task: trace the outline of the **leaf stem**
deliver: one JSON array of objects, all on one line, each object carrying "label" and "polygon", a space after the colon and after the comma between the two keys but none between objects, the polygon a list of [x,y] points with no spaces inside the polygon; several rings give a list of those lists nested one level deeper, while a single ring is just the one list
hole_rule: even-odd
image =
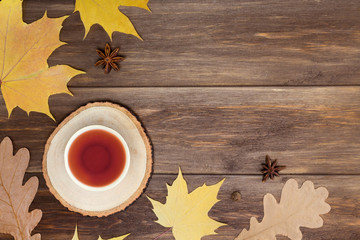
[{"label": "leaf stem", "polygon": [[157,240],[158,239],[165,234],[171,230],[173,228],[168,228],[168,229],[157,236],[152,240]]}]

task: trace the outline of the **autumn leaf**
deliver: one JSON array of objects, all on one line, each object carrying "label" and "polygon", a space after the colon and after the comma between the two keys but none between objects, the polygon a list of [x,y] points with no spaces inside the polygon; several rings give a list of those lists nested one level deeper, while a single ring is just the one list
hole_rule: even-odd
[{"label": "autumn leaf", "polygon": [[172,186],[167,185],[168,193],[165,205],[148,197],[152,204],[154,212],[158,218],[157,223],[167,228],[171,228],[174,236],[176,240],[200,240],[203,236],[216,234],[215,230],[219,227],[227,225],[211,219],[208,215],[208,213],[214,204],[218,202],[217,195],[220,188],[225,179],[214,185],[210,186],[202,185],[189,194],[188,191],[187,184],[182,175],[181,169],[179,169],[179,173],[177,178],[174,182]]},{"label": "autumn leaf", "polygon": [[22,184],[25,172],[28,165],[30,156],[29,151],[25,148],[20,149],[14,156],[13,153],[13,146],[10,138],[6,137],[3,140],[0,145],[0,232],[2,233],[11,234],[15,240],[37,240],[41,239],[40,234],[31,235],[32,231],[39,222],[42,216],[42,212],[38,209],[28,212],[30,205],[34,198],[37,191],[39,182],[37,177],[31,177],[23,186]]},{"label": "autumn leaf", "polygon": [[[106,240],[122,240],[126,238],[126,237],[130,235],[131,234],[127,234],[125,235],[109,239]],[[74,234],[72,240],[79,240],[77,226],[76,226]],[[103,239],[99,236],[98,240],[105,240]]]},{"label": "autumn leaf", "polygon": [[79,11],[81,19],[84,25],[85,29],[85,34],[84,38],[86,37],[92,25],[96,24],[100,24],[105,30],[108,34],[111,40],[113,31],[123,32],[127,34],[131,34],[141,39],[130,20],[126,15],[119,11],[119,6],[137,7],[145,9],[150,11],[147,5],[149,0],[94,0],[90,1],[86,0],[76,0],[75,8],[74,12]]},{"label": "autumn leaf", "polygon": [[71,94],[67,87],[68,81],[73,77],[84,72],[82,72],[65,65],[59,65],[48,68],[47,60],[54,50],[64,44],[59,39],[59,34],[62,27],[62,24],[66,17],[56,18],[49,18],[45,15],[40,19],[30,24],[24,23],[22,19],[22,0],[1,0],[0,5],[0,77],[1,89],[10,118],[10,116],[14,108],[18,106],[27,112],[34,111],[44,113],[54,119],[50,112],[48,101],[49,96],[54,94],[63,93]]},{"label": "autumn leaf", "polygon": [[323,219],[318,215],[328,213],[330,210],[330,205],[325,202],[328,196],[328,190],[322,187],[315,189],[313,184],[310,180],[305,182],[299,190],[298,185],[294,179],[290,179],[286,183],[283,188],[280,203],[277,202],[273,195],[267,193],[264,198],[264,219],[259,223],[253,216],[250,221],[250,229],[248,230],[244,229],[241,233],[235,240],[276,240],[276,235],[283,235],[288,237],[293,240],[302,240],[302,234],[299,227],[320,228],[323,224]]},{"label": "autumn leaf", "polygon": [[[126,237],[130,235],[131,234],[127,234],[122,236],[112,238],[110,239],[106,239],[109,240],[122,240],[126,238]],[[99,236],[98,240],[105,240],[103,239]]]}]

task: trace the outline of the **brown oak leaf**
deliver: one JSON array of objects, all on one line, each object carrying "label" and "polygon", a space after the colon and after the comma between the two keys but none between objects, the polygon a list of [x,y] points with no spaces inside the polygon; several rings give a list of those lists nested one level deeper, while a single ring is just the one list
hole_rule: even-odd
[{"label": "brown oak leaf", "polygon": [[39,222],[42,216],[41,210],[37,209],[29,212],[29,207],[34,198],[37,191],[39,182],[37,177],[31,177],[23,186],[22,184],[25,172],[28,165],[30,156],[29,151],[25,148],[20,149],[14,156],[13,153],[13,147],[11,139],[6,136],[0,144],[0,232],[3,233],[10,234],[17,240],[40,240],[41,238],[40,234],[31,235],[32,231]]}]

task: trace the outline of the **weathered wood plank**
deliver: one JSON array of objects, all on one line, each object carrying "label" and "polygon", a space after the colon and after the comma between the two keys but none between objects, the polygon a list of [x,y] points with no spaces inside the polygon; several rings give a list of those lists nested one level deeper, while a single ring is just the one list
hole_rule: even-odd
[{"label": "weathered wood plank", "polygon": [[50,59],[49,64],[67,64],[86,71],[87,75],[80,76],[71,81],[71,86],[220,86],[229,85],[233,86],[246,85],[336,85],[359,84],[360,72],[359,66],[360,36],[360,2],[356,0],[328,0],[324,1],[310,0],[305,1],[291,0],[261,0],[257,1],[239,0],[209,0],[198,2],[190,0],[152,0],[149,4],[152,10],[152,14],[142,9],[130,8],[123,9],[130,17],[144,40],[143,42],[131,36],[114,33],[112,46],[121,46],[121,53],[128,58],[122,64],[121,72],[104,75],[102,70],[93,66],[97,59],[96,48],[102,48],[109,39],[103,29],[99,26],[93,27],[87,38],[83,41],[84,30],[78,13],[72,14],[74,8],[74,0],[53,0],[49,1],[27,0],[24,4],[25,21],[30,22],[40,18],[47,9],[50,17],[59,17],[67,14],[71,16],[65,22],[60,38],[70,44],[57,49]]},{"label": "weathered wood plank", "polygon": [[[325,186],[330,190],[329,201],[333,210],[323,217],[325,224],[321,229],[301,229],[305,239],[360,239],[360,155],[360,87],[303,87],[151,88],[155,86],[194,86],[299,85],[359,85],[360,2],[355,0],[300,1],[292,0],[224,0],[194,2],[190,0],[150,0],[152,14],[137,8],[124,8],[145,41],[118,33],[113,34],[113,46],[121,46],[121,53],[128,58],[121,65],[121,72],[108,75],[92,66],[98,58],[94,50],[102,47],[111,40],[100,26],[94,26],[86,39],[82,41],[84,31],[78,12],[72,15],[75,0],[25,0],[24,5],[24,18],[27,23],[42,17],[46,9],[50,17],[71,15],[64,23],[61,40],[70,43],[55,51],[49,60],[49,65],[66,64],[87,71],[86,75],[76,77],[70,83],[75,97],[60,95],[49,98],[52,111],[59,122],[80,106],[88,102],[109,100],[129,107],[143,123],[154,145],[155,173],[145,193],[158,200],[165,201],[166,191],[165,182],[171,183],[176,176],[162,174],[176,173],[180,165],[186,174],[200,174],[185,176],[191,190],[203,183],[213,184],[225,177],[227,178],[219,194],[220,201],[210,213],[212,217],[229,225],[218,229],[219,235],[203,239],[232,239],[244,228],[248,228],[250,217],[255,215],[260,221],[263,215],[262,196],[269,191],[279,200],[282,184],[292,176],[299,181],[312,180],[316,187]],[[14,140],[15,148],[26,147],[32,152],[27,177],[36,174],[40,179],[40,189],[31,208],[43,209],[44,217],[34,232],[41,232],[43,239],[71,239],[75,224],[78,223],[81,240],[96,239],[99,234],[107,238],[131,232],[129,239],[152,239],[166,229],[157,224],[149,202],[144,195],[125,211],[105,218],[84,217],[63,207],[49,192],[40,173],[43,148],[46,140],[57,124],[41,114],[31,113],[29,118],[25,113],[17,109],[8,121],[4,101],[0,98],[0,139],[8,135]],[[266,154],[279,159],[287,168],[283,177],[264,184],[257,174]],[[242,199],[236,203],[229,199],[232,191],[241,191]],[[97,86],[121,86],[126,88],[87,88]],[[168,234],[161,239],[174,239]],[[1,234],[0,239],[12,239]]]},{"label": "weathered wood plank", "polygon": [[[125,105],[135,112],[146,128],[154,147],[155,173],[176,173],[180,164],[186,173],[201,174],[217,173],[222,174],[257,174],[266,154],[279,159],[281,163],[289,166],[283,173],[294,174],[360,174],[360,87],[326,87],[262,88],[103,88],[99,89],[83,88],[72,89],[75,96],[60,95],[51,97],[50,104],[55,117],[60,121],[80,106],[92,101],[101,101],[108,100]],[[29,118],[22,110],[16,109],[10,120],[6,120],[6,112],[2,99],[0,105],[0,138],[10,136],[17,147],[29,147],[32,157],[29,172],[41,172],[41,162],[43,150],[46,140],[57,124],[43,115],[31,113]]]},{"label": "weathered wood plank", "polygon": [[[127,239],[152,239],[166,229],[154,222],[156,218],[151,209],[151,205],[144,194],[124,212],[118,213],[105,218],[85,217],[67,210],[47,191],[42,176],[40,176],[40,189],[31,208],[40,208],[43,212],[43,217],[35,232],[40,232],[43,239],[49,239],[58,240],[71,239],[75,225],[79,226],[80,239],[85,240],[96,239],[99,234],[104,238],[109,238],[130,232],[133,234]],[[221,201],[215,205],[210,212],[210,216],[219,221],[225,222],[229,225],[218,229],[219,234],[203,239],[232,239],[244,228],[248,228],[250,217],[254,216],[261,220],[263,216],[263,196],[267,193],[272,193],[279,202],[282,185],[292,176],[285,176],[263,184],[258,176],[228,176],[224,175],[202,176],[194,176],[184,175],[188,182],[190,191],[205,183],[214,184],[226,177],[225,181],[220,190],[218,197]],[[293,176],[301,185],[306,179],[314,182],[316,188],[322,186],[326,187],[330,191],[328,202],[332,207],[330,213],[322,216],[324,220],[324,227],[317,229],[300,228],[304,235],[302,239],[360,239],[360,193],[359,188],[360,176]],[[153,175],[145,194],[164,203],[167,193],[165,183],[171,184],[176,177],[175,175]],[[235,202],[230,199],[232,191],[240,191],[242,197],[240,201]],[[173,239],[169,233],[160,239]]]}]

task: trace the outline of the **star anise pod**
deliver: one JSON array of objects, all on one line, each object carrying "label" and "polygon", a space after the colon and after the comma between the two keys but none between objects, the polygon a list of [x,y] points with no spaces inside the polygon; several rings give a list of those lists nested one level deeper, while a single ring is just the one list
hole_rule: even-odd
[{"label": "star anise pod", "polygon": [[277,165],[278,163],[276,158],[273,162],[271,159],[267,154],[266,156],[265,163],[262,163],[263,167],[264,168],[260,171],[263,173],[263,180],[261,181],[265,182],[268,178],[273,179],[275,175],[276,176],[279,176],[279,171],[280,171],[286,168],[286,166],[281,166]]},{"label": "star anise pod", "polygon": [[95,66],[103,65],[105,74],[107,74],[113,69],[116,71],[120,70],[119,69],[117,62],[120,62],[124,60],[126,58],[119,56],[118,57],[119,48],[115,48],[112,52],[110,45],[107,43],[105,47],[104,53],[103,51],[97,50],[96,51],[98,54],[102,59],[98,60],[95,64]]}]

